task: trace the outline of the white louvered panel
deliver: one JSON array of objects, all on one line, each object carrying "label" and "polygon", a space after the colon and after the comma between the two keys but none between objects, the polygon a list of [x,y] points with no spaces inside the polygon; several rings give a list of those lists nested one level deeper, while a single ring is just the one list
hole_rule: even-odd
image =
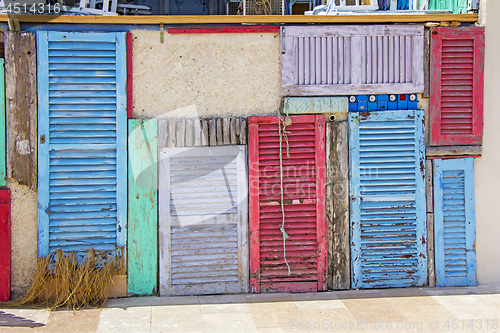
[{"label": "white louvered panel", "polygon": [[177,158],[173,157],[170,160],[170,203],[172,216],[181,215],[233,214],[237,211],[237,175],[236,156],[217,156],[216,158],[206,157]]},{"label": "white louvered panel", "polygon": [[463,171],[457,170],[443,170],[443,196],[444,228],[444,239],[445,277],[460,277],[467,278],[466,240],[465,192],[465,179]]},{"label": "white louvered panel", "polygon": [[212,147],[178,148],[164,148],[160,153],[160,295],[188,295],[247,292],[248,288],[247,196],[246,153],[246,146],[218,146]]},{"label": "white louvered panel", "polygon": [[228,282],[238,284],[238,246],[237,223],[231,224],[176,227],[172,227],[171,245],[172,285]]}]

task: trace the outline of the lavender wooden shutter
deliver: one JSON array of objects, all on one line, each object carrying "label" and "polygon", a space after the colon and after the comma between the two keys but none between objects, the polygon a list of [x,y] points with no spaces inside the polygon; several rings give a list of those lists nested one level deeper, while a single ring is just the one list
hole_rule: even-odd
[{"label": "lavender wooden shutter", "polygon": [[285,27],[282,53],[282,94],[302,96],[313,95],[353,95],[357,94],[408,93],[422,92],[424,87],[423,74],[423,25],[402,25],[394,26],[382,25],[378,26],[310,26]]}]

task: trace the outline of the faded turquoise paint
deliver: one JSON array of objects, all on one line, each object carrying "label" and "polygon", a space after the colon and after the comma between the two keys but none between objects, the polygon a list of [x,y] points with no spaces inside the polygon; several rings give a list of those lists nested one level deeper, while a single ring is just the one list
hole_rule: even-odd
[{"label": "faded turquoise paint", "polygon": [[324,113],[339,113],[348,112],[348,101],[347,97],[285,97],[284,104],[284,111],[293,114],[301,114]]},{"label": "faded turquoise paint", "polygon": [[151,295],[156,293],[157,287],[158,247],[157,233],[158,229],[157,172],[157,120],[130,119],[128,143],[129,154],[128,173],[128,293],[142,295]]},{"label": "faded turquoise paint", "polygon": [[4,65],[4,59],[0,57],[0,186],[6,186],[6,153],[5,149],[6,141],[6,133],[5,110],[5,88]]},{"label": "faded turquoise paint", "polygon": [[452,10],[454,14],[460,14],[467,13],[467,6],[468,8],[467,0],[429,0],[429,9],[434,10]]}]

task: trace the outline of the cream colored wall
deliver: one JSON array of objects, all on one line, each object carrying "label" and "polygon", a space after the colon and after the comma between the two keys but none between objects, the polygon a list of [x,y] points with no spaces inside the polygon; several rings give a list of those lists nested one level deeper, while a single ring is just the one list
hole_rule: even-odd
[{"label": "cream colored wall", "polygon": [[481,22],[486,23],[485,70],[484,80],[485,84],[484,91],[484,122],[483,157],[475,161],[476,235],[477,276],[479,284],[500,282],[500,191],[500,112],[499,108],[500,82],[500,19],[500,0],[489,1],[487,5],[488,13],[487,23],[485,14],[486,0],[481,0],[482,9]]},{"label": "cream colored wall", "polygon": [[164,34],[164,44],[160,43],[160,35],[159,31],[134,30],[133,35],[133,75],[134,117],[141,118],[184,116],[184,117],[223,116],[227,115],[238,116],[257,114],[273,114],[277,112],[280,101],[280,42],[278,33],[248,34]]},{"label": "cream colored wall", "polygon": [[34,277],[36,267],[38,252],[37,206],[37,194],[26,186],[18,184],[15,180],[8,180],[7,186],[11,191],[11,299],[19,298],[26,293]]}]

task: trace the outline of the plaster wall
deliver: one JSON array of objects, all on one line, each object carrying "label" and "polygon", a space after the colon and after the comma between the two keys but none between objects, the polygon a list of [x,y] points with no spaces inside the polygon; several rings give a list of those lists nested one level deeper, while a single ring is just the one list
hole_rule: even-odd
[{"label": "plaster wall", "polygon": [[9,180],[6,185],[11,191],[11,299],[19,298],[25,294],[29,288],[34,277],[36,266],[38,253],[37,244],[38,235],[37,220],[37,194],[26,186],[20,184],[13,180]]},{"label": "plaster wall", "polygon": [[133,30],[133,90],[134,118],[172,117],[243,116],[258,114],[273,114],[277,112],[280,101],[280,42],[278,33],[218,34],[164,34],[164,44],[160,43],[160,33],[156,31]]},{"label": "plaster wall", "polygon": [[495,0],[487,2],[488,18],[487,23],[485,13],[486,1],[481,1],[482,23],[486,25],[485,35],[486,39],[485,54],[484,121],[483,157],[475,160],[475,182],[476,236],[477,274],[478,284],[496,283],[500,282],[500,243],[497,238],[500,234],[499,193],[500,186],[500,151],[498,147],[500,140],[500,112],[498,112],[498,94],[500,90],[500,34],[500,20],[494,18],[500,17],[500,2]]}]

